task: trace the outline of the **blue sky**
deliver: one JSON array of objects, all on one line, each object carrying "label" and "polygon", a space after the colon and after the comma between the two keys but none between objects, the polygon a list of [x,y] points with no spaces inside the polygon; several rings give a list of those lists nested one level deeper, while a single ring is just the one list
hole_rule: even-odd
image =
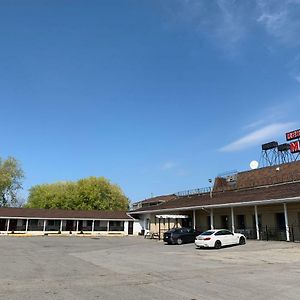
[{"label": "blue sky", "polygon": [[32,185],[66,180],[74,180],[89,176],[103,176],[120,185],[130,200],[135,201],[155,195],[165,194],[187,189],[208,186],[208,179],[228,170],[247,170],[251,160],[260,158],[260,144],[276,139],[284,143],[284,134],[287,130],[300,128],[300,0],[272,1],[206,1],[178,0],[151,1],[137,0],[65,1],[1,0],[0,5],[0,91],[1,111],[0,124],[2,139],[0,157],[14,156],[21,162],[26,175],[23,195]]}]

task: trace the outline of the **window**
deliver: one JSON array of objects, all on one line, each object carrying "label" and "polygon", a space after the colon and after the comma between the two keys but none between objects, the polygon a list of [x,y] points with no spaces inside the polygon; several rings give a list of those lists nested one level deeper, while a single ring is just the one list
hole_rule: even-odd
[{"label": "window", "polygon": [[109,231],[124,231],[124,221],[109,221]]},{"label": "window", "polygon": [[209,236],[213,234],[215,232],[213,231],[206,231],[201,234],[203,236]]},{"label": "window", "polygon": [[37,226],[38,224],[38,220],[36,219],[31,219],[30,221],[29,219],[30,225]]},{"label": "window", "polygon": [[60,220],[48,220],[47,223],[48,226],[60,226]]},{"label": "window", "polygon": [[95,231],[107,231],[107,221],[95,221],[94,228]]},{"label": "window", "polygon": [[232,235],[232,232],[228,230],[225,230],[223,231],[224,235]]},{"label": "window", "polygon": [[223,231],[219,231],[215,233],[215,236],[219,236],[224,235],[224,232]]},{"label": "window", "polygon": [[46,229],[48,231],[55,231],[60,230],[60,226],[61,222],[60,220],[47,220],[47,224]]}]

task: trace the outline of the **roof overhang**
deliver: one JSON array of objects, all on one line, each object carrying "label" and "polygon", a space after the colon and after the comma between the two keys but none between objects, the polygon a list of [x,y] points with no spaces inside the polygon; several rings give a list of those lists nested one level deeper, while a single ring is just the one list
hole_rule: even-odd
[{"label": "roof overhang", "polygon": [[134,212],[131,213],[137,214],[141,214],[159,212],[181,211],[185,211],[205,209],[220,208],[240,207],[251,206],[258,206],[275,204],[300,202],[300,197],[294,197],[290,198],[273,199],[265,200],[249,201],[241,202],[237,202],[221,204],[204,205],[200,205],[187,207],[169,208],[150,210]]},{"label": "roof overhang", "polygon": [[0,216],[0,219],[25,219],[36,220],[34,219],[41,220],[61,220],[86,221],[130,221],[135,219],[133,219],[112,219],[102,218],[104,219],[94,218],[68,218],[60,217],[52,218],[40,216],[41,217],[21,216]]},{"label": "roof overhang", "polygon": [[156,218],[163,219],[185,219],[190,217],[186,215],[170,215],[166,214],[168,215],[156,215]]}]

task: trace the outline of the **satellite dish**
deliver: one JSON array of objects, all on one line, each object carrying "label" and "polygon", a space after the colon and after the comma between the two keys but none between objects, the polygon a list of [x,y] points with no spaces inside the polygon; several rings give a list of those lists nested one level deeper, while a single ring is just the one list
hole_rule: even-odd
[{"label": "satellite dish", "polygon": [[251,160],[250,167],[252,170],[254,169],[257,169],[259,165],[259,164],[256,160],[253,160],[252,162]]}]

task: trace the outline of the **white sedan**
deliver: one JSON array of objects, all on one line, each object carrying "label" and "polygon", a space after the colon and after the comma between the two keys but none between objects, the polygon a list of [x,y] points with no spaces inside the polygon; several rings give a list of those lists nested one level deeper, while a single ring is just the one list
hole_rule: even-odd
[{"label": "white sedan", "polygon": [[221,248],[223,246],[238,244],[243,245],[246,243],[246,239],[244,235],[239,233],[233,233],[230,231],[226,229],[220,229],[216,230],[209,230],[204,232],[196,237],[195,244],[197,248],[209,247],[213,247],[217,249]]}]

